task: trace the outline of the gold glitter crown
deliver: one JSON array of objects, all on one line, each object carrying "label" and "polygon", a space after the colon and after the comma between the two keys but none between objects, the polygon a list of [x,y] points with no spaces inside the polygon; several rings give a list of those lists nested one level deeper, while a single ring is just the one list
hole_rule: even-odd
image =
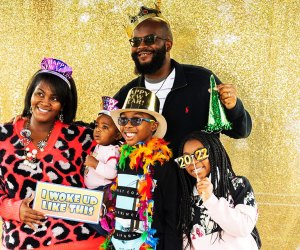
[{"label": "gold glitter crown", "polygon": [[147,19],[152,18],[156,18],[161,20],[168,24],[169,24],[168,20],[162,15],[159,7],[156,3],[155,5],[155,9],[146,7],[144,6],[141,7],[139,13],[135,16],[129,16],[129,24],[126,28],[127,35],[131,38],[134,30],[139,24]]}]

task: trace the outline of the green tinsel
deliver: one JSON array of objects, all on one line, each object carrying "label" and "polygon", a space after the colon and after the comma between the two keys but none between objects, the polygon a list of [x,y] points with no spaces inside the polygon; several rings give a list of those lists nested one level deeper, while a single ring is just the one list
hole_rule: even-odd
[{"label": "green tinsel", "polygon": [[208,123],[206,127],[205,126],[205,131],[210,133],[213,132],[218,132],[222,130],[229,130],[232,128],[231,124],[227,119],[225,113],[224,108],[220,101],[218,91],[214,88],[216,88],[216,83],[215,79],[213,75],[211,75],[210,78],[210,87],[211,93],[210,97],[209,112]]},{"label": "green tinsel", "polygon": [[107,250],[111,249],[111,238],[109,237],[105,239],[104,243],[100,245],[99,250]]},{"label": "green tinsel", "polygon": [[126,166],[126,160],[132,152],[132,151],[136,149],[136,147],[132,146],[127,145],[129,144],[124,144],[121,149],[121,154],[120,156],[118,165],[120,169],[124,170]]},{"label": "green tinsel", "polygon": [[144,231],[141,236],[142,241],[145,242],[148,236],[148,232],[146,231]]},{"label": "green tinsel", "polygon": [[148,222],[151,223],[153,222],[153,220],[152,216],[148,216]]}]

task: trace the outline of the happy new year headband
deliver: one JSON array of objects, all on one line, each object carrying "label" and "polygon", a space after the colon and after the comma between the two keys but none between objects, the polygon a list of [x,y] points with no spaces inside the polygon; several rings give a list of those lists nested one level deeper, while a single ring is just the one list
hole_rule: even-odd
[{"label": "happy new year headband", "polygon": [[41,70],[36,74],[47,73],[52,74],[57,76],[59,77],[67,83],[69,88],[71,89],[71,85],[68,79],[70,79],[72,74],[72,68],[67,65],[67,64],[60,60],[52,58],[44,58],[41,63]]},{"label": "happy new year headband", "polygon": [[120,109],[117,106],[118,101],[113,98],[112,98],[108,96],[102,96],[102,100],[100,104],[101,108],[100,113],[99,111],[98,115],[103,114],[107,114],[105,115],[111,116],[110,112],[114,110]]}]

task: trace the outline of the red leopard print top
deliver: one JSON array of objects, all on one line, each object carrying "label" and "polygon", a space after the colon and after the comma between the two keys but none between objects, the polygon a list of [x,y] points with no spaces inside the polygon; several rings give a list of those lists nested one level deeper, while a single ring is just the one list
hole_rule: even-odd
[{"label": "red leopard print top", "polygon": [[[20,206],[23,199],[31,196],[35,189],[37,181],[49,182],[69,186],[80,187],[84,187],[83,176],[83,164],[85,156],[90,152],[95,143],[92,139],[92,130],[75,125],[65,125],[58,121],[55,124],[44,151],[38,153],[38,157],[39,161],[35,169],[23,164],[24,148],[19,140],[21,139],[20,132],[24,126],[24,120],[20,120],[14,125],[8,124],[0,125],[0,215],[3,220],[3,228],[2,243],[4,248],[11,249],[21,249],[42,248],[64,243],[76,244],[77,248],[80,243],[86,243],[100,236],[86,227],[84,223],[52,218],[48,217],[42,225],[34,225],[38,228],[35,232],[27,225],[20,222],[19,213]],[[34,146],[31,142],[28,146],[32,151]]]}]

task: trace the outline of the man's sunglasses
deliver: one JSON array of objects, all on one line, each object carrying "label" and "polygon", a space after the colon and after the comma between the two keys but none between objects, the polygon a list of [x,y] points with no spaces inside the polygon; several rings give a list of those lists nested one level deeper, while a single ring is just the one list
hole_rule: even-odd
[{"label": "man's sunglasses", "polygon": [[181,168],[185,168],[189,166],[189,165],[193,163],[194,165],[194,159],[200,162],[208,158],[209,156],[209,148],[207,147],[202,147],[204,148],[200,148],[193,152],[195,153],[191,154],[186,154],[175,159],[175,161],[178,165]]},{"label": "man's sunglasses", "polygon": [[133,126],[137,126],[142,125],[140,124],[144,121],[151,123],[149,122],[155,122],[155,120],[147,118],[140,118],[136,117],[130,118],[123,117],[119,117],[118,120],[118,124],[121,126],[125,126],[130,120],[131,125]]},{"label": "man's sunglasses", "polygon": [[157,38],[158,39],[159,39],[167,41],[169,39],[162,38],[156,35],[152,34],[142,37],[134,37],[130,39],[129,40],[130,43],[132,47],[139,47],[142,42],[144,42],[145,45],[149,46],[154,44]]}]

